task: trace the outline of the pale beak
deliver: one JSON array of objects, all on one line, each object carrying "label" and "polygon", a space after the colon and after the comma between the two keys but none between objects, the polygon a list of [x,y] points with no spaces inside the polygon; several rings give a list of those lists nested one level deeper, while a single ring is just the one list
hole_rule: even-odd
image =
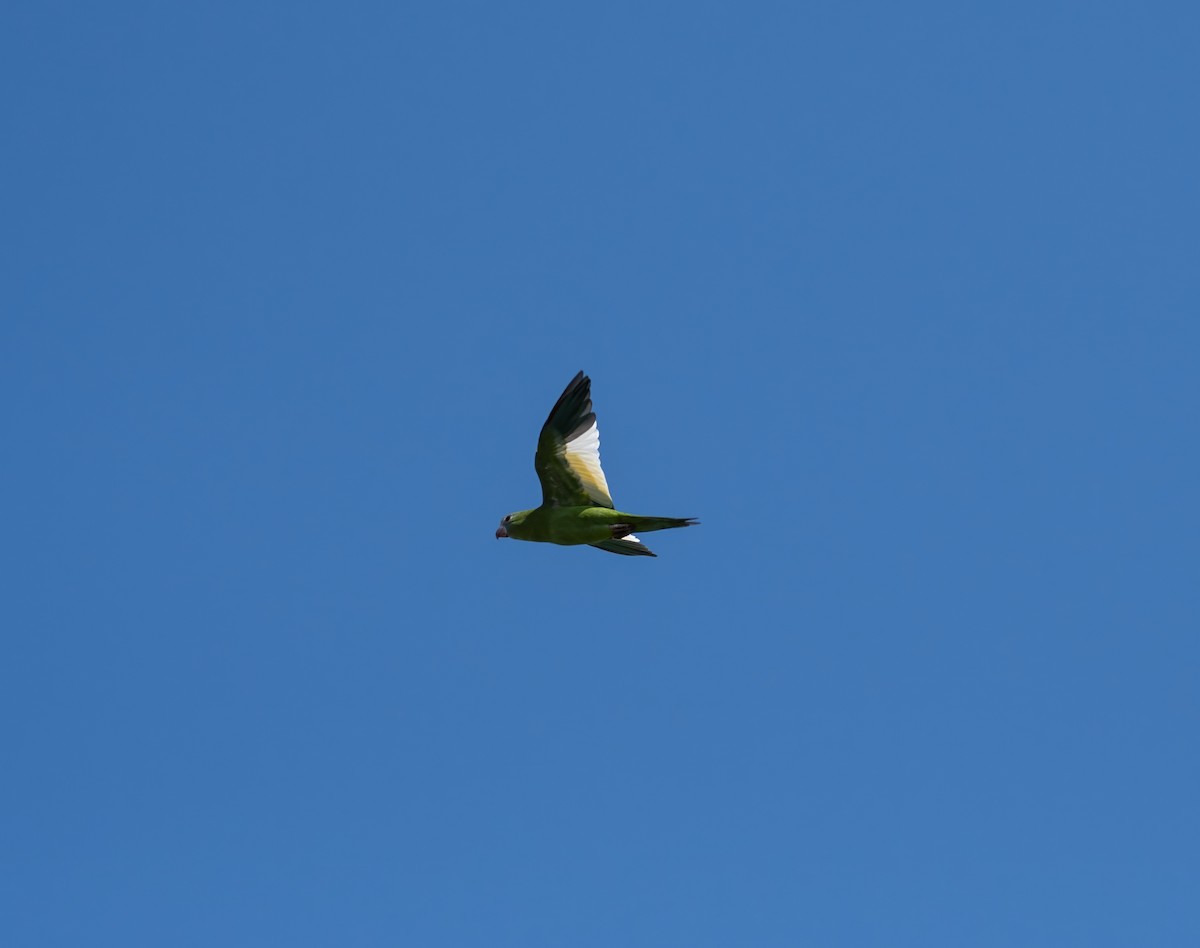
[{"label": "pale beak", "polygon": [[497,539],[502,538],[507,538],[508,534],[504,526],[499,526],[496,531],[495,536]]}]

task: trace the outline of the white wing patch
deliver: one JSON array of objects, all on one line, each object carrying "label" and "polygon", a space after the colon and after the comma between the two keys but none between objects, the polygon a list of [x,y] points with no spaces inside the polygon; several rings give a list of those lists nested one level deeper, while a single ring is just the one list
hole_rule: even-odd
[{"label": "white wing patch", "polygon": [[612,503],[606,479],[601,467],[599,451],[600,442],[597,423],[594,421],[588,429],[564,445],[563,454],[564,460],[579,480],[585,493],[594,501],[600,504],[611,507]]}]

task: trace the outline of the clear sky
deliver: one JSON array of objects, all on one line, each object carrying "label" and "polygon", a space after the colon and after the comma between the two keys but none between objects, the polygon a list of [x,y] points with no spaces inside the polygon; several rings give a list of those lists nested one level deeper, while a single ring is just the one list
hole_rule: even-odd
[{"label": "clear sky", "polygon": [[[0,390],[4,508],[0,674],[0,941],[9,946],[1065,946],[1200,945],[1200,446],[1200,122],[1200,13],[1193,3],[130,3],[7,3],[1,17]],[[702,527],[645,536],[658,560],[493,539],[500,516],[540,499],[531,461],[539,425],[576,370],[591,374],[606,473],[621,509],[702,519]]]}]

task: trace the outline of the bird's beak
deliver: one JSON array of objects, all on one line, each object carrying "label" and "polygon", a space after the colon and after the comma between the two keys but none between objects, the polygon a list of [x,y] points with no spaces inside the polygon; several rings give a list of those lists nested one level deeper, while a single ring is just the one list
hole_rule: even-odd
[{"label": "bird's beak", "polygon": [[496,529],[495,536],[497,539],[502,538],[507,538],[508,534],[504,526],[501,526]]}]

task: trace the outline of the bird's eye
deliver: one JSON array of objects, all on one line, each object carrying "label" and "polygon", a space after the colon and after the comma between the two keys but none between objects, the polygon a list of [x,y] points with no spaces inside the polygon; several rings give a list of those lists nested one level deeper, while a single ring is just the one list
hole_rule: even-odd
[{"label": "bird's eye", "polygon": [[505,523],[509,523],[511,520],[511,515],[506,515],[503,519],[504,524]]}]

